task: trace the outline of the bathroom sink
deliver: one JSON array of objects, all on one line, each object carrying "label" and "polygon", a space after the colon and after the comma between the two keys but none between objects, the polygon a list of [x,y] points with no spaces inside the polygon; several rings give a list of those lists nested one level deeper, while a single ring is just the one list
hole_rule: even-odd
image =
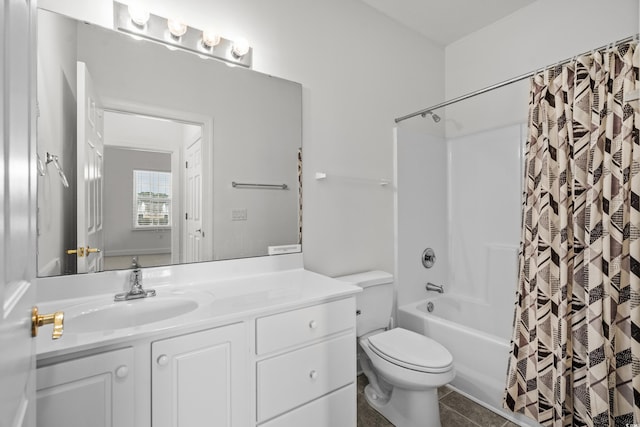
[{"label": "bathroom sink", "polygon": [[64,333],[81,333],[114,330],[139,326],[173,318],[190,312],[198,308],[198,303],[194,300],[183,298],[173,298],[150,297],[142,299],[110,303],[96,306],[78,307],[78,311],[70,310],[65,317],[64,328]]}]

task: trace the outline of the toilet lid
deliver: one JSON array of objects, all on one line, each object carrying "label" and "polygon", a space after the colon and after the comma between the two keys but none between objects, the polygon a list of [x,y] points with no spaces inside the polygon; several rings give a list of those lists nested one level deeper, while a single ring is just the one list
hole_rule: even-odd
[{"label": "toilet lid", "polygon": [[434,340],[414,332],[400,328],[396,328],[367,338],[371,348],[376,354],[390,362],[407,368],[424,372],[437,373],[445,372],[451,369],[453,362],[452,356],[446,348]]}]

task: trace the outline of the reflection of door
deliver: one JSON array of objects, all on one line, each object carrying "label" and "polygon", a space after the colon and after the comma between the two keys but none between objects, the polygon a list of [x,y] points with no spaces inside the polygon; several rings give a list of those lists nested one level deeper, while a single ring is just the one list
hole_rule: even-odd
[{"label": "reflection of door", "polygon": [[35,187],[32,180],[35,175],[35,136],[32,132],[30,110],[34,106],[29,97],[35,88],[29,84],[32,73],[30,67],[35,59],[32,49],[34,42],[31,36],[34,32],[31,23],[35,23],[35,2],[25,1],[2,1],[0,5],[0,13],[4,23],[0,30],[0,39],[2,43],[2,81],[0,101],[0,126],[2,137],[2,146],[0,152],[0,242],[0,337],[0,422],[2,426],[35,427],[34,380],[35,375],[34,364],[35,342],[30,336],[30,311],[36,300],[34,280],[36,261]]},{"label": "reflection of door", "polygon": [[103,271],[103,256],[102,252],[104,239],[103,234],[103,155],[104,151],[103,130],[103,110],[96,92],[90,75],[84,63],[77,62],[77,126],[78,130],[77,139],[77,244],[78,248],[77,261],[77,273]]},{"label": "reflection of door", "polygon": [[202,229],[202,162],[201,137],[199,136],[186,150],[186,180],[187,184],[186,199],[186,229],[187,237],[185,262],[197,262],[202,260],[202,249],[204,233]]}]

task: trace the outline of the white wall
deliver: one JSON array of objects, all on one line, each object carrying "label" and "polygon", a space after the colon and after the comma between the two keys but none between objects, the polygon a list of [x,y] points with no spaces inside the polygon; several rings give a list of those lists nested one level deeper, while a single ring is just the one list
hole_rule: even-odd
[{"label": "white wall", "polygon": [[[272,1],[244,0],[233,1],[163,0],[150,3],[152,12],[165,16],[173,15],[174,10],[195,27],[218,26],[228,38],[240,33],[252,42],[254,49],[254,69],[298,82],[303,85],[303,145],[304,157],[303,186],[304,214],[303,247],[306,268],[330,275],[335,275],[376,268],[393,272],[393,191],[372,185],[350,183],[338,180],[314,181],[315,172],[322,171],[335,175],[368,178],[392,178],[392,137],[393,117],[422,108],[427,101],[444,98],[443,50],[412,31],[408,30],[358,0],[276,0]],[[112,26],[111,0],[100,0],[89,3],[78,0],[41,0],[39,6],[72,15],[77,18]]]}]

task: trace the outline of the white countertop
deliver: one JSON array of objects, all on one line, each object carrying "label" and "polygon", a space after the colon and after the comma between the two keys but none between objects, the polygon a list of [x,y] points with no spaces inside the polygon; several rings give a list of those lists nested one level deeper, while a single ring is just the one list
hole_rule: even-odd
[{"label": "white countertop", "polygon": [[254,316],[265,315],[353,295],[361,291],[359,287],[299,268],[289,270],[268,272],[238,277],[211,278],[197,282],[192,280],[187,284],[144,284],[145,289],[155,289],[157,294],[151,304],[162,304],[166,301],[197,301],[197,308],[168,319],[136,326],[111,329],[108,320],[93,332],[74,331],[83,315],[107,306],[112,308],[119,304],[130,304],[134,310],[136,303],[146,304],[145,299],[126,302],[113,302],[114,292],[76,298],[52,299],[39,303],[40,313],[65,311],[65,331],[61,339],[52,340],[50,327],[41,328],[36,341],[37,360],[46,359],[99,347],[110,346],[150,337],[165,335],[169,332],[179,334],[246,320]]}]

